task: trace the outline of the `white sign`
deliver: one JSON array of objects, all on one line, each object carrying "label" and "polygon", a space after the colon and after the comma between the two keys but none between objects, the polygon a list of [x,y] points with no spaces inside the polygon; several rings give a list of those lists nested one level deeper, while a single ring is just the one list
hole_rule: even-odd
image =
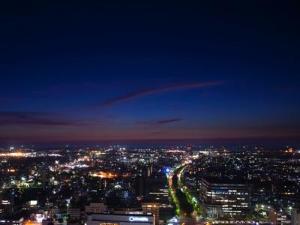
[{"label": "white sign", "polygon": [[129,221],[132,222],[149,222],[149,218],[145,217],[135,217],[131,216],[130,218],[129,216]]}]

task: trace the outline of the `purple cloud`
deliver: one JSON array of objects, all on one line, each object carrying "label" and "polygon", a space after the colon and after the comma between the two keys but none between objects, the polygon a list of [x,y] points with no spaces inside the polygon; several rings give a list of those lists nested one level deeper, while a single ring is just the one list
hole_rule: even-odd
[{"label": "purple cloud", "polygon": [[164,119],[153,121],[141,121],[137,122],[138,125],[147,126],[155,127],[168,124],[179,122],[184,120],[181,118],[177,118],[177,117],[175,118],[170,118]]},{"label": "purple cloud", "polygon": [[168,124],[182,121],[184,119],[180,118],[169,118],[171,119],[160,120],[155,123],[160,124],[162,125],[165,124]]},{"label": "purple cloud", "polygon": [[0,112],[0,126],[11,125],[27,125],[48,126],[66,126],[73,125],[77,124],[77,122],[69,120],[65,118],[59,117],[57,115],[53,115],[49,113],[35,112]]},{"label": "purple cloud", "polygon": [[106,101],[101,104],[101,106],[110,106],[131,100],[145,96],[147,96],[161,93],[165,92],[169,92],[178,90],[182,90],[195,89],[212,87],[221,85],[224,82],[218,81],[209,81],[211,82],[206,82],[188,83],[171,85],[157,88],[151,88],[138,91],[129,93],[129,94],[124,95],[113,98]]}]

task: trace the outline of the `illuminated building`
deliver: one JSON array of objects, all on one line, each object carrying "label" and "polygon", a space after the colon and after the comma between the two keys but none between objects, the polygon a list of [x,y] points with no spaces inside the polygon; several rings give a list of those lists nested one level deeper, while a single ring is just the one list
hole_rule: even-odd
[{"label": "illuminated building", "polygon": [[201,179],[200,186],[200,198],[203,202],[206,210],[206,213],[209,217],[218,218],[225,216],[231,216],[229,217],[240,216],[245,215],[248,211],[250,207],[249,202],[249,189],[247,185],[243,184],[237,184],[232,182],[226,181],[226,182],[218,179],[212,178],[205,179]]},{"label": "illuminated building", "polygon": [[17,152],[10,152],[6,153],[0,153],[0,157],[13,158],[23,158],[30,157],[34,157],[35,155],[31,153]]},{"label": "illuminated building", "polygon": [[269,220],[273,223],[271,224],[282,225],[291,225],[292,223],[290,216],[289,216],[281,210],[276,211],[273,209],[272,208],[268,214],[269,218]]},{"label": "illuminated building", "polygon": [[152,215],[136,214],[131,214],[127,213],[129,214],[95,214],[88,216],[87,225],[133,225],[131,224],[138,225],[153,225],[154,223],[154,218]]},{"label": "illuminated building", "polygon": [[150,214],[154,215],[155,221],[154,225],[159,224],[159,214],[160,204],[154,203],[144,203],[143,205],[142,203],[142,208],[144,213],[146,214],[150,213]]},{"label": "illuminated building", "polygon": [[24,225],[39,225],[41,224],[36,221],[27,220],[22,223]]},{"label": "illuminated building", "polygon": [[118,174],[117,174],[113,172],[107,172],[99,171],[101,172],[92,173],[91,176],[94,177],[98,177],[104,179],[113,179],[118,177]]},{"label": "illuminated building", "polygon": [[90,203],[90,205],[86,206],[85,207],[85,212],[88,214],[98,214],[103,213],[107,211],[107,206],[103,203]]},{"label": "illuminated building", "polygon": [[81,216],[81,210],[78,208],[69,208],[68,211],[69,219],[72,220],[80,220]]}]

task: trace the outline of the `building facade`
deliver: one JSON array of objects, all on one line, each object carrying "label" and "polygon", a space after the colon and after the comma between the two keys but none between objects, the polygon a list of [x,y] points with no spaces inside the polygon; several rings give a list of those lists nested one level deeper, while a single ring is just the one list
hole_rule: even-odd
[{"label": "building facade", "polygon": [[152,215],[136,214],[95,214],[88,216],[87,225],[153,225],[154,223],[154,218]]},{"label": "building facade", "polygon": [[226,181],[218,179],[212,179],[206,178],[201,180],[199,184],[199,189],[200,199],[204,205],[207,216],[213,218],[229,217],[240,216],[246,215],[250,208],[250,191],[248,186],[244,184],[240,184]]}]

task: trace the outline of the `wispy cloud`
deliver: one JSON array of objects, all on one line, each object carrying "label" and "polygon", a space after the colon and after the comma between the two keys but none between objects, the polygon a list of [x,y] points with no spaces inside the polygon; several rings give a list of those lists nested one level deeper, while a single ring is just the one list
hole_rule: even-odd
[{"label": "wispy cloud", "polygon": [[159,126],[175,123],[182,121],[184,120],[181,118],[177,118],[177,117],[175,118],[168,118],[159,120],[149,121],[140,121],[136,123],[143,126],[145,126],[155,127]]},{"label": "wispy cloud", "polygon": [[75,121],[70,120],[60,116],[48,113],[38,112],[0,112],[0,126],[13,125],[26,125],[47,126],[68,126],[77,124],[77,122]]},{"label": "wispy cloud", "polygon": [[106,106],[110,106],[131,100],[145,96],[147,96],[161,93],[165,92],[169,92],[178,90],[182,90],[195,89],[212,87],[221,85],[224,82],[218,81],[212,81],[208,82],[203,82],[187,83],[171,85],[156,88],[152,88],[140,90],[135,92],[128,93],[128,94],[116,97],[108,100],[102,103],[100,106],[104,107]]},{"label": "wispy cloud", "polygon": [[164,125],[162,124],[167,124],[179,122],[183,120],[182,118],[169,118],[171,119],[166,119],[157,121],[156,123],[159,124]]}]

